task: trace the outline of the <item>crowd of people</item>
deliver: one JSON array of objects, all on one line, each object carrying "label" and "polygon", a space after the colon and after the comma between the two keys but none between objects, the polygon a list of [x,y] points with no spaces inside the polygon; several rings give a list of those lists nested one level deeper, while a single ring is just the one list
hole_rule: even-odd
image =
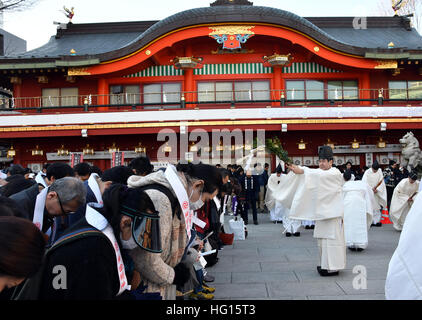
[{"label": "crowd of people", "polygon": [[342,168],[334,168],[332,149],[321,148],[319,169],[279,164],[271,175],[268,163],[244,167],[230,164],[225,168],[203,164],[182,163],[155,170],[147,157],[137,157],[127,166],[117,166],[104,171],[83,162],[72,167],[64,163],[45,164],[42,170],[36,174],[16,163],[0,173],[0,298],[19,300],[121,299],[138,300],[173,300],[177,299],[212,300],[215,289],[208,284],[215,280],[206,270],[218,262],[218,252],[233,241],[229,230],[225,230],[224,215],[231,215],[248,225],[251,210],[254,225],[258,225],[258,213],[268,213],[275,224],[281,223],[286,237],[300,237],[299,228],[314,229],[314,237],[318,239],[320,262],[317,269],[321,276],[337,275],[346,265],[346,247],[354,251],[362,251],[368,246],[368,231],[371,226],[381,226],[381,212],[388,207],[395,229],[401,230],[419,187],[416,173],[399,168],[393,160],[383,173],[377,161],[370,168],[354,169],[349,162]]},{"label": "crowd of people", "polygon": [[[66,163],[45,164],[43,170],[35,174],[17,164],[5,169],[0,178],[0,232],[2,245],[0,249],[0,299],[27,300],[102,299],[169,300],[182,299],[205,300],[213,299],[215,289],[207,284],[215,280],[205,269],[218,262],[218,251],[224,247],[224,229],[221,217],[227,207],[225,200],[234,198],[229,205],[236,207],[236,193],[242,202],[255,203],[246,196],[233,174],[242,179],[241,168],[226,169],[204,164],[178,164],[155,170],[147,157],[137,157],[127,166],[117,166],[102,172],[86,163],[77,164],[72,168]],[[248,186],[258,193],[251,196],[259,202],[259,182]],[[245,176],[244,181],[248,182],[252,178]]]}]

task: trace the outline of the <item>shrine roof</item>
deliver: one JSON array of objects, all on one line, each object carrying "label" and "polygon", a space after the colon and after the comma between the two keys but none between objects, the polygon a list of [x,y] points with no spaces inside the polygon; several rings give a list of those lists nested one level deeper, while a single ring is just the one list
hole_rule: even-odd
[{"label": "shrine roof", "polygon": [[[354,29],[354,17],[311,17],[305,18],[284,10],[267,7],[247,5],[237,5],[229,6],[225,5],[191,9],[178,13],[158,21],[117,22],[101,23],[75,24],[70,23],[57,30],[57,34],[50,39],[48,43],[38,48],[22,54],[0,58],[0,64],[22,63],[40,60],[47,61],[57,60],[70,61],[77,65],[79,60],[81,65],[87,64],[90,60],[92,65],[97,61],[107,61],[123,57],[136,51],[156,39],[172,31],[191,26],[218,23],[263,23],[287,27],[298,31],[335,50],[354,55],[365,56],[380,54],[388,54],[393,58],[404,52],[413,52],[422,53],[422,38],[416,30],[411,27],[409,18],[403,17],[367,17],[367,29]],[[390,42],[394,43],[395,49],[387,49]],[[72,48],[77,52],[74,56],[69,55]]]}]

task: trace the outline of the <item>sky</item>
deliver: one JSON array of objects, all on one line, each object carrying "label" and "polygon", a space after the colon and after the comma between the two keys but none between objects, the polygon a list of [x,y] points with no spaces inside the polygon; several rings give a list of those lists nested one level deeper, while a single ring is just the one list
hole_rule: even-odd
[{"label": "sky", "polygon": [[[72,21],[74,23],[108,22],[125,21],[159,20],[185,10],[201,7],[208,7],[213,0],[123,0],[39,0],[38,4],[21,12],[4,12],[4,29],[27,41],[27,49],[31,50],[47,43],[50,37],[56,34],[57,25],[53,25],[53,21],[65,23],[69,21],[63,13],[63,6],[69,8],[74,7],[75,14]],[[350,16],[359,17],[376,15],[378,4],[381,0],[298,0],[294,1],[288,0],[250,0],[257,6],[265,6],[277,8],[292,12],[302,17],[321,16]]]}]

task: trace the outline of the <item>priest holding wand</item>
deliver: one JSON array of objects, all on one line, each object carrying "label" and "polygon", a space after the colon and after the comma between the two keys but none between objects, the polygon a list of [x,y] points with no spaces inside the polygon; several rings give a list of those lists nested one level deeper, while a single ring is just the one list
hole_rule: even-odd
[{"label": "priest holding wand", "polygon": [[346,247],[344,231],[343,218],[344,213],[342,188],[344,183],[343,177],[340,171],[336,168],[332,168],[333,160],[333,152],[330,146],[321,146],[319,152],[319,169],[313,169],[294,165],[285,161],[290,171],[284,184],[275,186],[272,190],[274,197],[290,210],[289,218],[300,220],[315,220],[314,238],[317,238],[319,250],[319,264],[316,269],[321,276],[335,276],[339,274],[339,270],[345,269],[346,265]]}]

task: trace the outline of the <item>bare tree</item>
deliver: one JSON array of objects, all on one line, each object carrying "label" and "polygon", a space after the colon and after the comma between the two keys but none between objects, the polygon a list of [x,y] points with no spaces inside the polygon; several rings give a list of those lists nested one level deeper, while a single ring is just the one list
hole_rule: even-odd
[{"label": "bare tree", "polygon": [[[422,34],[422,2],[419,0],[404,0],[401,8],[397,12],[397,14],[403,16],[413,14],[412,20],[412,24],[419,33]],[[386,16],[393,16],[395,13],[393,9],[393,4],[400,2],[396,0],[379,0],[377,11],[380,14]]]},{"label": "bare tree", "polygon": [[11,10],[17,11],[26,9],[30,7],[36,3],[40,1],[41,0],[0,0],[0,12],[7,11],[13,11]]}]

